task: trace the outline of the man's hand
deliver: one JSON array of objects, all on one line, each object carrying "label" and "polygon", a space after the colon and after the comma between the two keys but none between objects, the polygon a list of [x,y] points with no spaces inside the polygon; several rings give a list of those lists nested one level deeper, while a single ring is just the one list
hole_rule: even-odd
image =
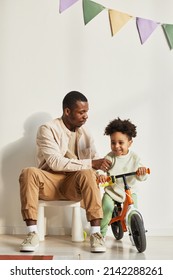
[{"label": "man's hand", "polygon": [[104,158],[101,159],[93,160],[92,161],[92,168],[96,170],[100,169],[101,170],[105,172],[106,172],[110,169],[111,165],[111,162],[108,160]]}]

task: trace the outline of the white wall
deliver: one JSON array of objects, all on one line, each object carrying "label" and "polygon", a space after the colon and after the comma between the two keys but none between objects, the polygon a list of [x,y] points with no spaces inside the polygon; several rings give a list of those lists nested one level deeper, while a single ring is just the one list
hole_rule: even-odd
[{"label": "white wall", "polygon": [[[20,207],[18,177],[22,168],[28,166],[35,165],[35,136],[38,125],[50,119],[62,115],[61,103],[64,96],[68,91],[77,90],[82,92],[88,97],[90,104],[90,112],[88,125],[93,134],[101,157],[109,151],[109,138],[103,135],[104,128],[110,120],[118,116],[122,118],[130,118],[138,127],[138,136],[134,141],[133,149],[140,154],[145,164],[151,168],[151,174],[146,182],[139,185],[139,202],[149,234],[164,235],[173,235],[173,219],[172,202],[173,188],[171,180],[172,162],[172,147],[173,139],[172,122],[173,54],[168,45],[160,26],[142,47],[141,46],[134,19],[129,22],[116,36],[111,37],[107,10],[105,10],[88,24],[84,26],[81,0],[63,13],[59,14],[59,0],[0,0],[0,99],[0,129],[1,133],[0,142],[0,233],[25,233],[25,225],[21,218]],[[164,23],[173,23],[173,2],[168,0],[128,1],[101,1],[96,1],[109,8],[116,9],[134,16],[138,16],[158,21]],[[52,233],[70,223],[70,218],[67,212],[59,213],[52,210],[47,214],[50,216],[49,225]],[[84,212],[82,221],[86,224]],[[63,221],[67,218],[67,222]]]}]

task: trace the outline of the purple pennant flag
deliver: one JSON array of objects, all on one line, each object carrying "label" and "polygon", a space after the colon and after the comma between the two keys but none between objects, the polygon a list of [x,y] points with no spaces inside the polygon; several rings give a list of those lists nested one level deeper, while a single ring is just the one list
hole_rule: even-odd
[{"label": "purple pennant flag", "polygon": [[80,0],[60,0],[59,12],[61,13],[65,10],[67,9],[78,1]]},{"label": "purple pennant flag", "polygon": [[157,27],[160,24],[151,20],[141,18],[137,17],[139,18],[136,18],[136,23],[138,31],[140,38],[141,44],[143,44],[149,37],[152,33]]}]

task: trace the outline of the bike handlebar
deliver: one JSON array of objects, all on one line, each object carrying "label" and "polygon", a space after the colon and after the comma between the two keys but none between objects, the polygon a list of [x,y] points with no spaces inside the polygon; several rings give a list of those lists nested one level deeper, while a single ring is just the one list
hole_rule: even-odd
[{"label": "bike handlebar", "polygon": [[[120,178],[125,176],[125,177],[133,175],[137,175],[139,173],[136,171],[134,172],[132,172],[118,175],[112,177],[117,178]],[[146,170],[147,175],[148,174],[150,174],[150,170],[148,167]],[[111,177],[113,176],[109,176]]]},{"label": "bike handlebar", "polygon": [[[134,172],[126,173],[118,175],[113,175],[107,176],[106,181],[108,182],[112,181],[110,182],[115,183],[115,179],[122,178],[124,178],[128,176],[137,175],[138,173],[138,171],[136,171]],[[150,174],[150,169],[148,168],[146,168],[146,173],[149,174]]]}]

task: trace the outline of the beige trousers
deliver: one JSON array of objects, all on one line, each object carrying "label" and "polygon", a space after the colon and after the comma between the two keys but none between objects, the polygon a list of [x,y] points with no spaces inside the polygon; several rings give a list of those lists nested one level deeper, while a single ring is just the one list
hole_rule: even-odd
[{"label": "beige trousers", "polygon": [[95,219],[101,219],[103,216],[101,202],[101,197],[99,188],[96,183],[96,178],[95,173],[91,170],[85,170],[73,172],[59,172],[57,173],[53,172],[49,172],[33,167],[23,169],[19,178],[20,187],[21,209],[22,215],[24,220],[28,219],[37,220],[38,202],[39,199],[46,200],[64,200],[81,201],[81,199],[86,210],[87,221],[91,221]]}]

